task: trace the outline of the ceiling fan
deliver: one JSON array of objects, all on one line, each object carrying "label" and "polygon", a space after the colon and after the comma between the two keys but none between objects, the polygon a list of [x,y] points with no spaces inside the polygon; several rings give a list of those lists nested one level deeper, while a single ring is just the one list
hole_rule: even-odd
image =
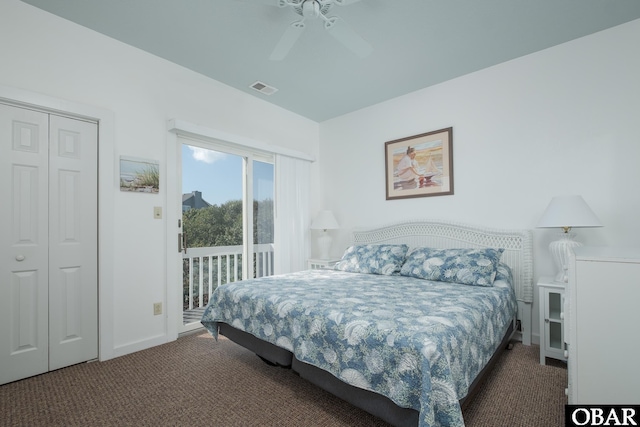
[{"label": "ceiling fan", "polygon": [[354,3],[361,0],[277,0],[277,6],[282,8],[291,7],[302,19],[291,23],[275,47],[269,58],[275,61],[284,59],[301,35],[306,26],[305,21],[316,19],[320,19],[324,21],[324,28],[341,43],[359,57],[363,58],[370,54],[373,49],[370,44],[366,41],[358,34],[343,20],[335,16],[327,16],[333,5],[343,6]]}]

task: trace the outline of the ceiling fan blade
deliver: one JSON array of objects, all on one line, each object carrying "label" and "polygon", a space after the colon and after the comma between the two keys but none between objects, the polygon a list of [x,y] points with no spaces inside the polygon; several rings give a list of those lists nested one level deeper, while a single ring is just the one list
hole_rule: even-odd
[{"label": "ceiling fan blade", "polygon": [[237,0],[235,1],[250,3],[259,3],[271,6],[276,6],[283,7],[282,2],[284,1],[282,0]]},{"label": "ceiling fan blade", "polygon": [[281,38],[268,59],[276,61],[281,60],[286,56],[298,39],[302,33],[305,27],[304,21],[296,21],[291,24],[287,29]]},{"label": "ceiling fan blade", "polygon": [[330,17],[325,22],[325,27],[329,33],[345,46],[356,54],[358,57],[363,58],[369,55],[373,50],[372,46],[358,34],[342,19],[335,17]]},{"label": "ceiling fan blade", "polygon": [[337,5],[342,6],[349,5],[358,2],[362,0],[333,0],[333,3]]}]

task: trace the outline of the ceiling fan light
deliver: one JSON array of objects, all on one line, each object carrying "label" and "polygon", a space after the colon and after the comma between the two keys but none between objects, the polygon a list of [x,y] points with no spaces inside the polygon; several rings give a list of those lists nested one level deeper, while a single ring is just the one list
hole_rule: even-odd
[{"label": "ceiling fan light", "polygon": [[306,0],[302,5],[302,13],[303,17],[308,18],[317,18],[320,13],[320,7],[319,3],[315,0]]}]

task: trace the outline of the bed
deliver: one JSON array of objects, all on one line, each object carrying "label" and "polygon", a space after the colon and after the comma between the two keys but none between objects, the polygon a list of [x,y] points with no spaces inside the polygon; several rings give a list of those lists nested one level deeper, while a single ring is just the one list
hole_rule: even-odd
[{"label": "bed", "polygon": [[305,379],[396,426],[415,426],[464,425],[462,409],[470,400],[480,381],[510,340],[516,328],[519,302],[525,302],[532,291],[532,238],[529,230],[498,230],[441,221],[412,221],[372,229],[354,231],[352,245],[334,269],[311,270],[227,284],[216,289],[202,317],[202,324],[216,337],[221,334],[254,352],[266,362],[293,369]]}]

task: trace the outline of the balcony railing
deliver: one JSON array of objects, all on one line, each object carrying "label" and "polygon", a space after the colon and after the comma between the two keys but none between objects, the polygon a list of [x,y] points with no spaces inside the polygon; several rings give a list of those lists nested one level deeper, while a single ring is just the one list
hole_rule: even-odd
[{"label": "balcony railing", "polygon": [[[242,245],[236,246],[225,246],[194,248],[189,248],[183,256],[183,311],[205,307],[208,302],[210,296],[217,287],[223,284],[237,281],[242,279]],[[252,277],[273,276],[273,244],[253,244],[253,250]]]}]

